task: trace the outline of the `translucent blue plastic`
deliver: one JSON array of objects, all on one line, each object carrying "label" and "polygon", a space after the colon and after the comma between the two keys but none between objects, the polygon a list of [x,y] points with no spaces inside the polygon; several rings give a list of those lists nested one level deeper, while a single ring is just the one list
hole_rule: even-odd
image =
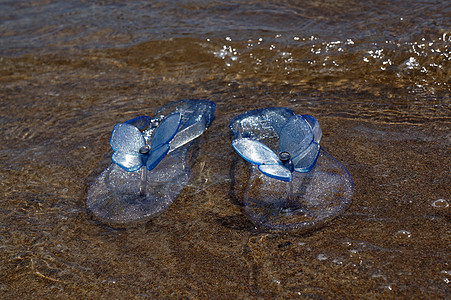
[{"label": "translucent blue plastic", "polygon": [[280,163],[278,156],[268,147],[262,143],[256,140],[248,138],[239,138],[241,139],[236,139],[232,141],[232,145],[237,152],[245,159],[251,163],[258,165],[267,164],[272,165]]},{"label": "translucent blue plastic", "polygon": [[281,130],[279,134],[279,145],[280,151],[291,153],[291,157],[294,157],[306,150],[310,145],[313,141],[314,136],[312,129],[309,124],[303,116],[295,115],[288,120],[284,125]]},{"label": "translucent blue plastic", "polygon": [[124,123],[116,125],[113,129],[110,140],[111,147],[115,151],[112,156],[112,161],[128,172],[133,172],[139,169],[145,164],[150,172],[164,157],[169,152],[169,143],[175,135],[180,125],[181,116],[180,113],[174,113],[163,119],[159,125],[154,130],[151,140],[151,144],[148,151],[143,152],[142,148],[147,145],[145,137],[146,132],[142,133],[141,130],[145,131],[151,123],[151,118],[144,116],[135,118]]},{"label": "translucent blue plastic", "polygon": [[146,163],[146,168],[150,171],[155,168],[158,164],[170,150],[169,142],[173,139],[180,125],[181,117],[181,113],[174,113],[163,119],[156,129],[152,136],[150,149],[149,156]]},{"label": "translucent blue plastic", "polygon": [[98,176],[89,189],[87,199],[87,207],[94,217],[114,227],[125,227],[148,221],[152,217],[166,210],[178,196],[189,180],[189,170],[186,160],[187,151],[195,138],[199,137],[209,126],[214,119],[215,104],[209,101],[189,99],[169,104],[156,112],[153,118],[143,116],[125,122],[114,127],[110,142],[114,152],[112,156],[113,163]]},{"label": "translucent blue plastic", "polygon": [[123,123],[129,124],[134,126],[140,130],[144,130],[149,126],[151,122],[151,118],[147,116],[141,116],[132,119],[125,122]]},{"label": "translucent blue plastic", "polygon": [[309,146],[305,151],[301,153],[297,156],[291,159],[294,166],[295,171],[302,173],[308,172],[313,169],[316,163],[320,150],[320,146],[318,143],[314,142],[309,145]]},{"label": "translucent blue plastic", "polygon": [[[275,179],[291,182],[292,178],[291,172],[295,171],[300,172],[307,172],[311,170],[315,164],[319,153],[319,144],[314,142],[314,138],[313,129],[309,123],[303,116],[293,115],[285,122],[280,130],[278,142],[280,151],[278,153],[284,152],[288,158],[283,161],[267,146],[255,139],[249,138],[238,138],[232,141],[232,145],[239,155],[249,162],[258,165],[258,169],[264,174]],[[319,128],[319,124],[313,117],[308,116],[310,121]]]},{"label": "translucent blue plastic", "polygon": [[[323,226],[328,221],[339,215],[347,209],[351,202],[354,188],[352,178],[346,168],[321,148],[318,143],[322,135],[318,120],[308,115],[296,116],[291,110],[284,108],[267,108],[250,111],[240,115],[231,121],[229,126],[233,134],[232,144],[237,151],[246,161],[250,162],[250,173],[241,171],[245,164],[237,163],[232,174],[240,174],[232,182],[239,180],[248,183],[243,192],[235,191],[235,195],[243,195],[243,202],[244,208],[251,218],[255,225],[263,229],[273,231],[290,231],[305,232]],[[260,157],[265,156],[273,156],[281,150],[295,153],[294,158],[290,152],[291,164],[279,160],[278,164],[264,162]],[[261,147],[250,150],[242,149],[246,146],[256,144],[248,139],[260,142],[269,147],[274,155],[269,154],[266,148],[263,152]],[[242,183],[237,182],[232,185],[237,189],[241,189]],[[291,181],[285,180],[288,176],[292,174]],[[299,145],[299,141],[303,141],[306,145]],[[294,173],[289,167],[294,166]]]},{"label": "translucent blue plastic", "polygon": [[312,129],[314,136],[314,142],[319,143],[319,140],[320,142],[322,136],[322,132],[318,121],[313,117],[309,115],[302,115],[302,116],[309,124]]},{"label": "translucent blue plastic", "polygon": [[158,164],[165,156],[169,151],[170,149],[169,143],[164,143],[166,144],[158,145],[159,146],[152,148],[155,150],[150,151],[149,154],[146,164],[146,168],[150,171],[154,169]]},{"label": "translucent blue plastic", "polygon": [[258,167],[259,171],[266,175],[275,179],[290,182],[292,179],[292,172],[286,167],[280,164],[275,164],[273,165],[259,165]]},{"label": "translucent blue plastic", "polygon": [[169,143],[175,135],[180,125],[181,115],[180,113],[174,113],[163,119],[161,123],[155,130],[152,136],[151,143],[151,148],[157,148],[165,144],[169,144]]},{"label": "translucent blue plastic", "polygon": [[112,160],[119,165],[125,170],[130,172],[135,171],[141,168],[144,162],[143,161],[144,157],[139,151],[140,148],[146,145],[146,142],[142,134],[138,128],[132,125],[125,123],[119,124],[114,127],[111,135],[110,142],[111,147],[115,151],[112,156]]}]

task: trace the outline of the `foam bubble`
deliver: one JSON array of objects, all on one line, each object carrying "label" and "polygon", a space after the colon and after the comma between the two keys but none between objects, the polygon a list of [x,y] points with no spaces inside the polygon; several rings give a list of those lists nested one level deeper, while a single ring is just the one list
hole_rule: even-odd
[{"label": "foam bubble", "polygon": [[433,207],[438,208],[445,208],[449,207],[449,204],[447,200],[443,199],[437,199],[439,200],[435,200],[432,204]]},{"label": "foam bubble", "polygon": [[398,230],[394,235],[395,239],[399,241],[406,241],[411,238],[412,235],[410,231],[404,230]]},{"label": "foam bubble", "polygon": [[318,260],[323,261],[328,259],[328,257],[324,254],[319,254],[317,257]]}]

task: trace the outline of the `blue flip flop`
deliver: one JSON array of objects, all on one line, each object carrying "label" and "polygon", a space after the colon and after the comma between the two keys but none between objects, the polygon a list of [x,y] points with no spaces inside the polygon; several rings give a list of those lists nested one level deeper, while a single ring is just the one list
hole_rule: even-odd
[{"label": "blue flip flop", "polygon": [[214,118],[215,105],[212,101],[188,99],[169,104],[158,111],[153,118],[146,116],[138,117],[117,125],[113,129],[111,136],[110,143],[113,150],[112,159],[113,163],[97,177],[89,189],[86,203],[88,209],[95,218],[113,227],[123,227],[145,222],[154,216],[166,210],[178,196],[189,180],[190,171],[186,161],[187,152],[194,139],[200,136],[209,126]]},{"label": "blue flip flop", "polygon": [[241,157],[250,163],[250,177],[244,194],[243,205],[255,225],[263,229],[274,231],[296,230],[300,232],[307,231],[320,227],[330,220],[344,212],[350,205],[354,189],[352,177],[344,166],[319,146],[322,133],[319,123],[314,117],[307,115],[297,115],[291,110],[284,108],[265,108],[247,112],[238,116],[232,120],[229,126],[233,134],[232,146]]}]

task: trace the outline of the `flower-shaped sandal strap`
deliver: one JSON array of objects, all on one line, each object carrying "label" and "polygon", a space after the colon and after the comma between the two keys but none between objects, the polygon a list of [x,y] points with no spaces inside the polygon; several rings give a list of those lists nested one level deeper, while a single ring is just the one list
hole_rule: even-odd
[{"label": "flower-shaped sandal strap", "polygon": [[170,143],[170,148],[169,152],[171,152],[190,142],[203,134],[207,128],[208,124],[207,116],[203,115],[200,120],[180,131],[174,136]]}]

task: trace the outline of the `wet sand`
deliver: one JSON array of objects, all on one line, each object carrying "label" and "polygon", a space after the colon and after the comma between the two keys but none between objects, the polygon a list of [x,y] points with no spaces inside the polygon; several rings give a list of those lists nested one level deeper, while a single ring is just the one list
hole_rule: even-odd
[{"label": "wet sand", "polygon": [[[293,73],[286,73],[280,63],[269,57],[269,50],[255,47],[239,57],[236,65],[228,53],[225,59],[212,51],[234,42],[183,37],[166,40],[144,42],[121,48],[44,51],[0,56],[0,163],[0,292],[4,299],[69,299],[73,298],[192,299],[285,299],[289,298],[320,299],[360,298],[373,299],[444,299],[450,296],[451,266],[451,195],[449,63],[440,56],[428,56],[422,62],[442,64],[443,70],[425,74],[416,69],[380,71],[381,64],[368,64],[362,60],[361,52],[347,52],[336,60],[347,70],[338,71],[315,65],[307,69],[308,63],[300,58]],[[232,148],[228,124],[233,117],[247,110],[272,106],[288,107],[298,114],[310,114],[318,119],[323,130],[322,147],[347,167],[354,179],[355,191],[352,204],[345,213],[317,230],[304,234],[263,232],[254,227],[234,193],[230,171],[237,156]],[[139,115],[150,115],[168,102],[187,98],[205,98],[217,103],[216,120],[191,150],[194,155],[190,182],[169,210],[145,224],[125,229],[114,229],[92,219],[84,206],[89,183],[109,164],[109,136],[114,125]],[[284,46],[293,57],[308,57],[303,46]],[[246,60],[248,53],[268,60],[266,67]],[[403,52],[397,60],[399,66],[412,54]],[[244,50],[246,42],[236,42]]]}]

